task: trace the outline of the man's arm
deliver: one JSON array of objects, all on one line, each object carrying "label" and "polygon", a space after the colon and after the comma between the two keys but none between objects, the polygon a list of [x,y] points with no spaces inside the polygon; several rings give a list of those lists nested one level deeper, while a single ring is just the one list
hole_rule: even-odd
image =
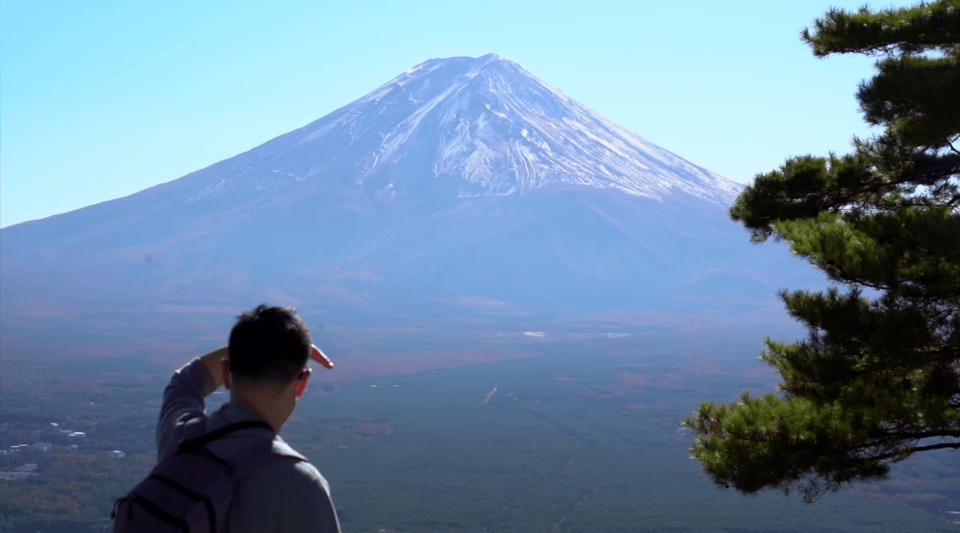
[{"label": "man's arm", "polygon": [[158,462],[172,452],[174,447],[182,433],[178,428],[178,423],[204,413],[206,397],[222,385],[222,372],[220,368],[220,360],[226,356],[228,348],[224,347],[192,360],[175,372],[163,393],[163,400],[158,421],[156,437],[158,448]]},{"label": "man's arm", "polygon": [[215,387],[214,390],[219,389],[223,384],[222,370],[221,363],[221,359],[227,358],[228,351],[228,347],[224,346],[206,354],[200,357],[213,378]]}]

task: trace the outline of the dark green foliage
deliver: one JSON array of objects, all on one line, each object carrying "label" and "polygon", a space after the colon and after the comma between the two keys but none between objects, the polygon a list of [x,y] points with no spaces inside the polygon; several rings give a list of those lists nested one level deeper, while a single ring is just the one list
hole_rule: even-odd
[{"label": "dark green foliage", "polygon": [[[757,398],[744,394],[738,404],[704,403],[685,423],[698,434],[692,452],[716,484],[752,494],[762,489],[800,490],[807,502],[856,481],[885,477],[891,464],[920,451],[960,448],[960,195],[956,179],[960,170],[960,0],[943,0],[907,8],[872,12],[866,6],[854,14],[833,8],[800,35],[819,57],[837,53],[881,54],[875,78],[862,83],[857,95],[867,122],[885,129],[872,140],[854,139],[855,153],[842,156],[790,158],[777,170],[756,176],[730,209],[730,217],[751,229],[751,241],[761,243],[770,236],[789,242],[794,253],[806,258],[835,281],[852,287],[844,296],[833,286],[826,293],[779,291],[791,315],[809,325],[810,339],[789,346],[766,339],[761,359],[775,368],[782,378],[781,394]],[[861,286],[884,292],[881,298],[872,302],[859,296]]]}]

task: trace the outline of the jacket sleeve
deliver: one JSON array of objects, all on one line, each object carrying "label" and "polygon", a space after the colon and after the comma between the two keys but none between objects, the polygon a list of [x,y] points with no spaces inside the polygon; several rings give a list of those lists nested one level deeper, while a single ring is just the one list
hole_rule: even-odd
[{"label": "jacket sleeve", "polygon": [[174,451],[174,447],[182,434],[182,430],[178,423],[199,415],[204,416],[205,404],[205,397],[215,391],[215,382],[199,356],[176,371],[163,392],[163,401],[160,412],[156,434],[159,462]]}]

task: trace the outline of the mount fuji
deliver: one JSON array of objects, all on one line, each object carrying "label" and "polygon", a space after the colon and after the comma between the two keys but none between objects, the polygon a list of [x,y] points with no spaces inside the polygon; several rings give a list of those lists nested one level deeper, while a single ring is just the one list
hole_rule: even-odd
[{"label": "mount fuji", "polygon": [[6,339],[39,336],[57,324],[72,330],[111,332],[218,320],[264,301],[297,306],[305,315],[339,314],[370,322],[407,317],[521,317],[630,311],[715,315],[786,316],[774,292],[783,285],[796,289],[823,286],[825,278],[780,244],[750,245],[746,230],[729,220],[726,211],[743,187],[628,132],[510,61],[491,53],[478,58],[431,59],[410,69],[365,96],[305,126],[224,161],[126,197],[1,230],[2,333]]}]

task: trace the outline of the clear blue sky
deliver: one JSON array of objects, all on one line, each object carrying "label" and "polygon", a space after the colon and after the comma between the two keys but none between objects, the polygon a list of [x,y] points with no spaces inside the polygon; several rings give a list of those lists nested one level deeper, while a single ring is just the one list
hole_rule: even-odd
[{"label": "clear blue sky", "polygon": [[849,151],[852,135],[868,135],[854,96],[859,81],[872,75],[872,59],[857,55],[815,59],[797,35],[831,5],[855,10],[862,0],[773,2],[748,0],[659,2],[613,0],[567,1],[407,1],[323,0],[263,1],[5,0],[0,21],[0,227],[62,213],[143,190],[230,157],[308,123],[360,97],[418,63],[430,58],[497,53],[647,140],[739,183],[749,183],[757,173],[775,170],[787,156]]}]

